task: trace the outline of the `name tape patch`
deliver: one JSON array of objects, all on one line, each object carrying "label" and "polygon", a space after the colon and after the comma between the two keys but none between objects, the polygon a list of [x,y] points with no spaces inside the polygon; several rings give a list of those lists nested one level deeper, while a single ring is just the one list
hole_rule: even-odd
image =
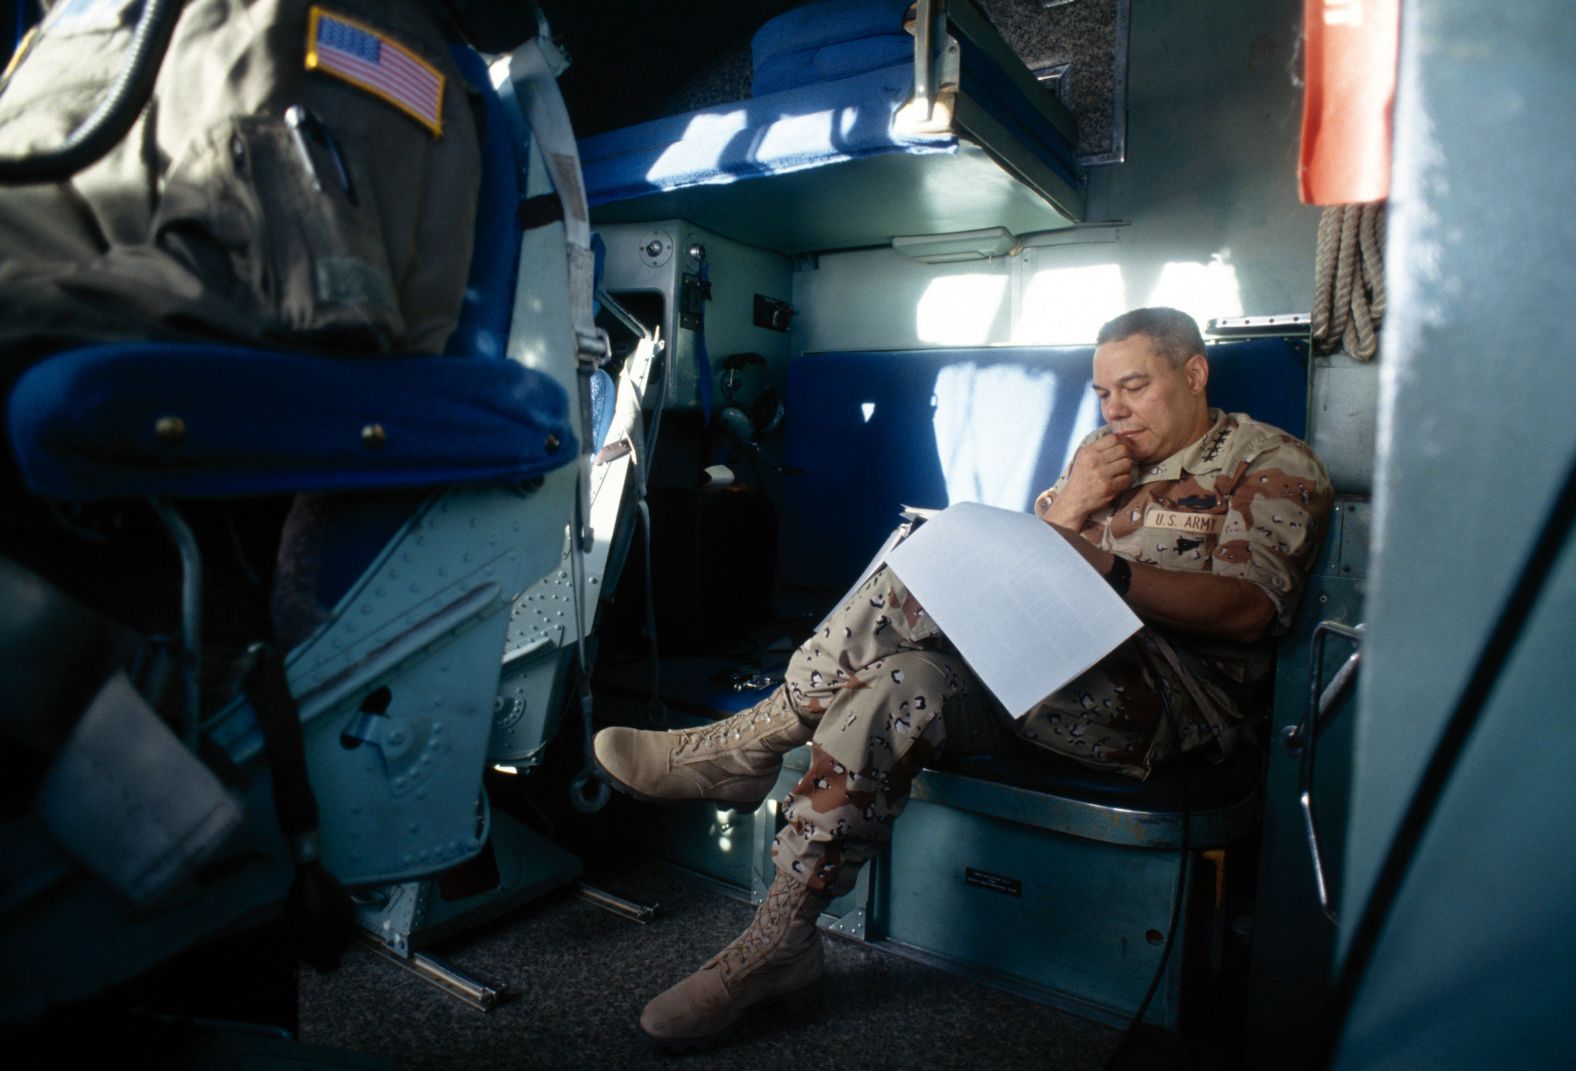
[{"label": "name tape patch", "polygon": [[310,8],[305,68],[325,72],[368,92],[403,111],[427,128],[435,136],[442,135],[442,103],[446,77],[435,67],[390,36],[368,26],[315,5]]},{"label": "name tape patch", "polygon": [[1223,529],[1225,518],[1223,514],[1198,513],[1154,508],[1147,512],[1144,521],[1144,527],[1148,528],[1202,535],[1218,535]]}]

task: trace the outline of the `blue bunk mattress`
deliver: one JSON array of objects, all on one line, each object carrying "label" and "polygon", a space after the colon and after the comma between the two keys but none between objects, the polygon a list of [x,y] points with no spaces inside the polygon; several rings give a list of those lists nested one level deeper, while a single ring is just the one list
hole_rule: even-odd
[{"label": "blue bunk mattress", "polygon": [[[999,41],[986,48],[960,36],[962,64],[956,96],[936,112],[947,125],[922,132],[896,118],[914,92],[914,59],[867,70],[866,65],[891,57],[896,34],[819,46],[771,56],[757,72],[761,86],[788,86],[750,99],[587,137],[578,144],[593,219],[608,223],[683,218],[743,242],[789,254],[884,245],[899,235],[943,234],[999,227],[1018,235],[1066,227],[1082,218],[1085,182],[1074,156],[1071,120]],[[845,75],[805,84],[791,83],[821,70]],[[772,177],[769,191],[752,181]],[[994,35],[987,25],[973,30]]]},{"label": "blue bunk mattress", "polygon": [[692,186],[723,184],[890,153],[921,154],[956,153],[959,142],[955,134],[905,135],[893,130],[893,118],[912,90],[913,66],[911,61],[846,78],[812,84],[678,116],[672,116],[586,138],[578,143],[589,205],[598,206]]}]

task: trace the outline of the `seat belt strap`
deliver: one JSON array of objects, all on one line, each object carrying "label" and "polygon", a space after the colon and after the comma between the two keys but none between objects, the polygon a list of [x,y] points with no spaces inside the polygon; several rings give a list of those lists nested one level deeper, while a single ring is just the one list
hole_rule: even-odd
[{"label": "seat belt strap", "polygon": [[[561,205],[566,237],[571,303],[571,317],[579,353],[600,365],[608,356],[606,340],[595,327],[593,308],[595,259],[591,251],[591,229],[578,149],[562,94],[538,38],[533,38],[514,51],[507,64],[493,65],[495,87],[515,129],[517,152],[530,140],[542,157]],[[516,157],[522,168],[522,190],[528,173],[525,161]]]},{"label": "seat belt strap", "polygon": [[[544,223],[561,223],[564,229],[570,319],[577,356],[577,392],[586,438],[592,425],[590,375],[612,355],[607,333],[597,328],[594,321],[595,258],[591,248],[591,229],[577,146],[566,107],[549,58],[543,53],[540,36],[523,43],[506,62],[494,63],[490,74],[515,134],[517,161],[521,168],[524,205],[538,200],[531,183],[530,153],[533,146],[561,206],[561,221],[538,211],[532,214]],[[582,552],[590,549],[592,535],[584,520],[589,514],[590,490],[590,454],[588,448],[581,451],[578,494],[581,505],[574,541]]]}]

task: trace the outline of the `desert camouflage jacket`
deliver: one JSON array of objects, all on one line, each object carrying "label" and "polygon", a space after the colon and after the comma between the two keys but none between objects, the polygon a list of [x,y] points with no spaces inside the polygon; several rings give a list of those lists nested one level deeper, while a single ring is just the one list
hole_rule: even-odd
[{"label": "desert camouflage jacket", "polygon": [[[1247,580],[1262,590],[1275,606],[1274,634],[1289,628],[1308,570],[1322,540],[1334,496],[1323,464],[1306,444],[1287,433],[1242,414],[1211,410],[1213,424],[1206,434],[1176,455],[1137,469],[1134,485],[1089,517],[1081,534],[1093,544],[1134,561],[1171,569],[1202,571]],[[1269,668],[1268,649],[1200,637],[1173,638],[1216,671],[1237,682],[1256,680]],[[1040,498],[1038,512],[1060,492],[1066,474]],[[1085,439],[1085,444],[1108,432],[1103,426]]]}]

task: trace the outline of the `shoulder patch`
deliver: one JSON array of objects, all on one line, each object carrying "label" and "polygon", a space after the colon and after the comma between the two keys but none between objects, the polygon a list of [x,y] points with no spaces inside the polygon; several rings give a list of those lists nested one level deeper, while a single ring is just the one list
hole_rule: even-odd
[{"label": "shoulder patch", "polygon": [[305,69],[322,71],[374,95],[411,116],[436,137],[442,135],[442,102],[446,78],[437,68],[392,37],[361,23],[314,4],[309,10]]}]

